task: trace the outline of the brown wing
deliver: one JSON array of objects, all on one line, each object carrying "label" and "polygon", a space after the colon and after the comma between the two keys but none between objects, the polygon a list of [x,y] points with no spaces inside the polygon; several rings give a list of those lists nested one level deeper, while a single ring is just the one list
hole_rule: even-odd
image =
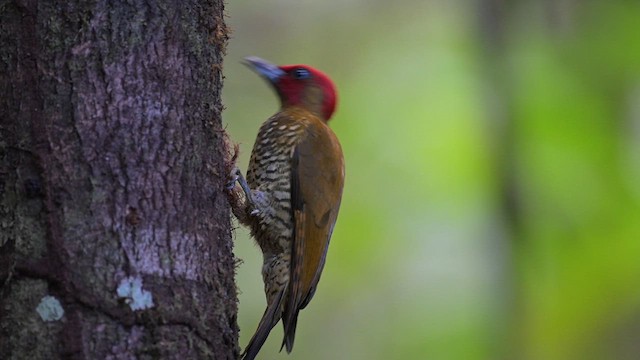
[{"label": "brown wing", "polygon": [[292,214],[294,225],[288,299],[284,308],[283,320],[285,328],[285,338],[283,344],[287,346],[288,352],[292,348],[298,312],[306,306],[313,296],[325,262],[327,250],[337,216],[341,200],[344,177],[344,162],[341,147],[333,132],[319,120],[317,124],[312,124],[308,127],[304,137],[297,145],[292,154],[292,169],[291,190]]}]

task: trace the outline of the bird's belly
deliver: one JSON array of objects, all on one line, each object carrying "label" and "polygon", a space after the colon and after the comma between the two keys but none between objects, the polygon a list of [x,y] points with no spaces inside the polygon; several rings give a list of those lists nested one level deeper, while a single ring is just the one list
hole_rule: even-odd
[{"label": "bird's belly", "polygon": [[266,256],[290,252],[293,220],[291,216],[290,193],[290,176],[288,176],[290,166],[288,162],[283,161],[270,164],[266,167],[273,167],[278,170],[273,172],[269,171],[262,172],[257,171],[255,181],[250,186],[254,191],[253,195],[255,204],[257,208],[256,220],[253,225],[253,231],[257,242]]},{"label": "bird's belly", "polygon": [[286,252],[275,255],[264,255],[264,261],[262,269],[263,280],[265,287],[265,292],[268,304],[272,302],[274,297],[288,284],[290,267],[290,252]]}]

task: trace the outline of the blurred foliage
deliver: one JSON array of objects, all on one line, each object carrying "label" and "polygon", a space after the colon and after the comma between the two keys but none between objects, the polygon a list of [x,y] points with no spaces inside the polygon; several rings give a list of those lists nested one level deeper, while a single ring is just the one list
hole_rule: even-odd
[{"label": "blurred foliage", "polygon": [[[292,355],[278,354],[283,333],[278,325],[260,355],[266,359],[633,359],[640,357],[640,26],[640,3],[629,1],[403,1],[258,1],[238,0],[227,3],[228,22],[233,31],[225,66],[225,123],[233,139],[242,145],[241,168],[245,168],[259,124],[277,110],[277,100],[263,81],[239,63],[243,56],[257,55],[278,63],[309,63],[332,75],[340,92],[339,109],[331,124],[343,144],[348,169],[343,203],[319,289],[309,307],[300,314],[296,344]],[[244,229],[237,229],[236,255],[245,261],[239,269],[241,346],[247,344],[266,306],[260,272],[262,256]]]}]

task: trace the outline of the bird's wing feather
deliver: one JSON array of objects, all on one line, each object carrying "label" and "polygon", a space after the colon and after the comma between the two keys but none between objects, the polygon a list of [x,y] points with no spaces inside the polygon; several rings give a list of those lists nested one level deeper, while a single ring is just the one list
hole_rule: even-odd
[{"label": "bird's wing feather", "polygon": [[344,178],[344,162],[339,142],[331,130],[323,123],[308,127],[305,135],[296,146],[292,154],[291,189],[292,215],[294,223],[289,289],[289,293],[284,309],[283,320],[285,328],[285,338],[283,342],[289,352],[293,342],[298,312],[306,306],[313,296],[325,262],[327,250],[340,205]]},{"label": "bird's wing feather", "polygon": [[271,330],[277,323],[282,310],[282,304],[285,291],[283,289],[276,294],[273,302],[266,308],[256,331],[250,340],[243,353],[241,356],[242,360],[254,360],[262,346],[266,340]]}]

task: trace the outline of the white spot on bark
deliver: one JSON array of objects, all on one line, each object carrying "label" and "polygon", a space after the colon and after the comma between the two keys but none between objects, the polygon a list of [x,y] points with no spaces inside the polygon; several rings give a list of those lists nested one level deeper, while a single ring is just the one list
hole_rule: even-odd
[{"label": "white spot on bark", "polygon": [[36,310],[40,316],[43,321],[47,322],[60,320],[64,314],[64,310],[61,305],[60,301],[56,298],[52,296],[47,295],[42,298],[41,301],[37,307]]},{"label": "white spot on bark", "polygon": [[117,296],[125,299],[125,301],[133,311],[148,309],[154,306],[152,295],[149,291],[142,289],[142,280],[138,277],[127,277],[121,281],[117,289]]}]

